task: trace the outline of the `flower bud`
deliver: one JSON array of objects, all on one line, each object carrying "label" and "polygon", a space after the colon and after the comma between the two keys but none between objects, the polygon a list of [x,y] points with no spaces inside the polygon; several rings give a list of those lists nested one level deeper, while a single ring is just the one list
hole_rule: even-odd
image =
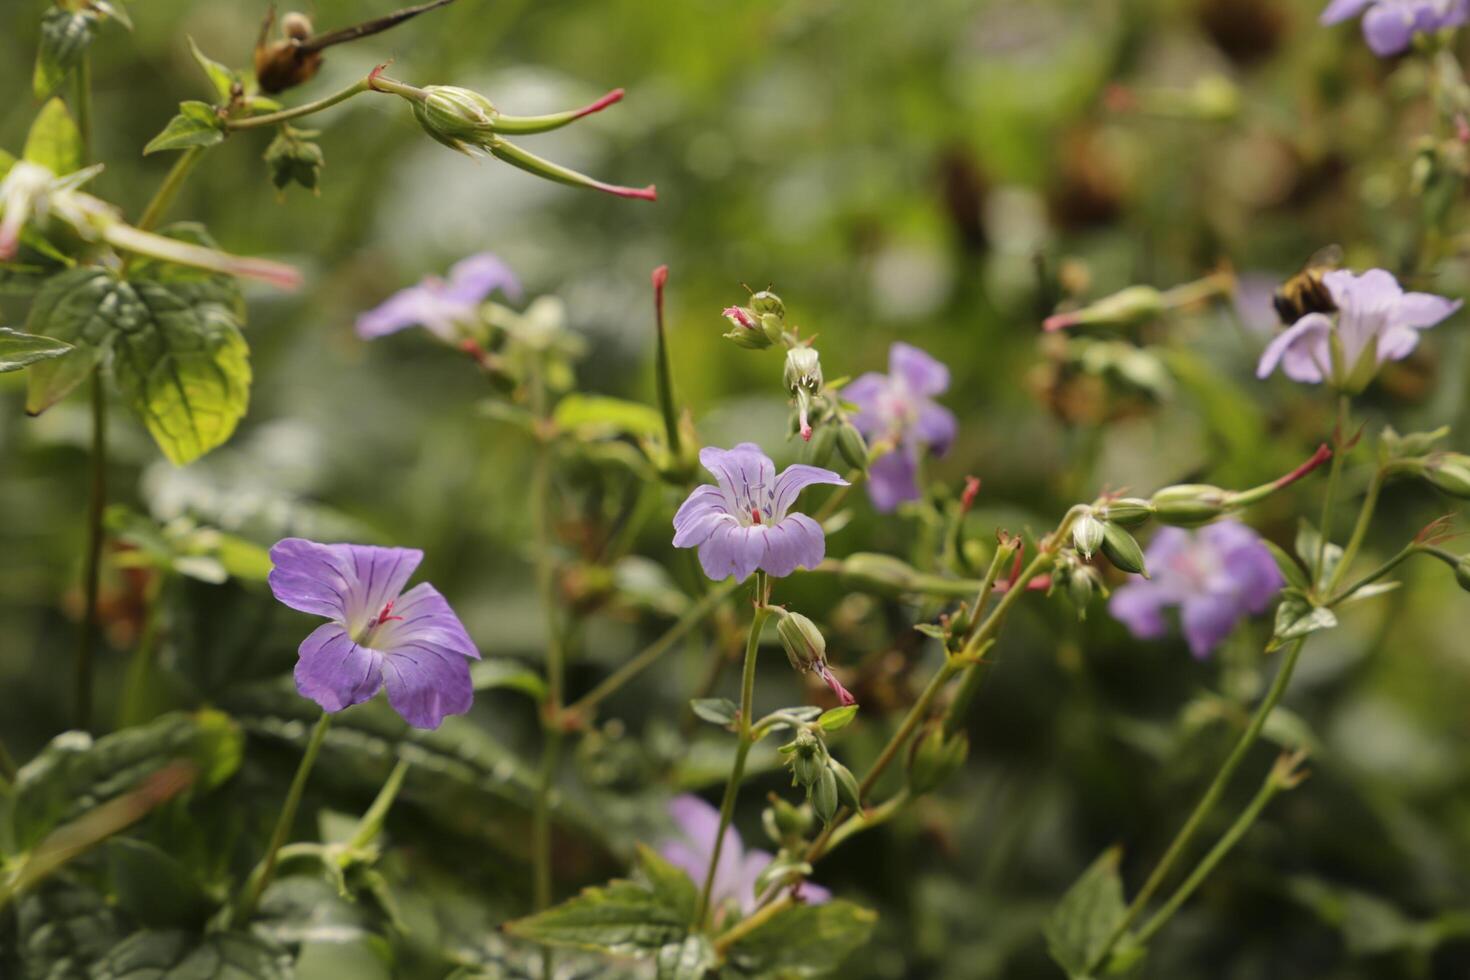
[{"label": "flower bud", "polygon": [[1119,498],[1108,502],[1102,509],[1100,516],[1104,521],[1117,524],[1126,528],[1136,527],[1146,522],[1153,514],[1153,507],[1148,501],[1137,498]]},{"label": "flower bud", "polygon": [[484,95],[462,87],[430,85],[422,88],[423,98],[410,100],[415,117],[427,134],[440,143],[470,155],[485,155],[488,141],[494,138],[494,120],[500,113]]},{"label": "flower bud", "polygon": [[893,556],[877,553],[856,553],[842,561],[842,581],[850,588],[892,597],[896,597],[913,590],[918,573],[913,567]]},{"label": "flower bud", "polygon": [[721,314],[733,325],[733,329],[722,336],[732,341],[742,348],[756,350],[768,348],[772,345],[772,340],[759,327],[755,316],[752,311],[744,307],[732,306],[724,309]]},{"label": "flower bud", "polygon": [[860,789],[859,784],[852,772],[844,765],[829,756],[828,763],[828,769],[834,775],[839,799],[842,804],[855,810],[861,810]]},{"label": "flower bud", "polygon": [[1079,618],[1085,620],[1087,608],[1101,585],[1097,570],[1090,566],[1080,564],[1071,569],[1067,577],[1067,584],[1069,595],[1078,611]]},{"label": "flower bud", "polygon": [[830,823],[836,812],[839,800],[839,791],[836,777],[831,768],[823,766],[817,779],[810,787],[810,797],[814,812],[824,825]]},{"label": "flower bud", "polygon": [[958,732],[946,737],[942,724],[930,723],[923,733],[914,742],[909,755],[908,784],[911,793],[916,796],[932,792],[944,784],[968,760],[969,740],[965,732]]},{"label": "flower bud", "polygon": [[1470,499],[1470,456],[1459,453],[1446,452],[1433,454],[1427,460],[1424,469],[1424,476],[1431,484],[1441,491],[1457,498]]},{"label": "flower bud", "polygon": [[767,834],[774,843],[780,844],[790,840],[801,840],[811,831],[811,814],[803,808],[794,806],[780,797],[772,794],[770,798],[770,806],[762,812],[762,823]]},{"label": "flower bud", "polygon": [[770,314],[778,318],[784,319],[785,313],[784,303],[778,295],[768,290],[764,290],[751,295],[751,309],[758,315]]},{"label": "flower bud", "polygon": [[1126,288],[1078,310],[1049,317],[1043,324],[1043,329],[1050,332],[1076,326],[1115,326],[1124,327],[1143,322],[1158,316],[1166,310],[1166,303],[1163,294],[1153,287],[1140,285]]},{"label": "flower bud", "polygon": [[844,420],[837,427],[836,445],[839,453],[847,464],[854,469],[866,472],[868,464],[868,448],[865,440],[860,431],[848,421]]},{"label": "flower bud", "polygon": [[1076,520],[1072,529],[1072,534],[1074,545],[1084,558],[1090,560],[1101,545],[1104,538],[1104,524],[1094,516],[1093,512],[1089,511]]},{"label": "flower bud", "polygon": [[809,729],[800,729],[792,742],[782,748],[789,754],[788,765],[790,766],[795,784],[810,787],[825,769],[824,760],[825,748],[821,741]]},{"label": "flower bud", "polygon": [[1224,513],[1226,493],[1220,488],[1207,485],[1177,485],[1162,489],[1153,496],[1150,502],[1157,519],[1166,524],[1189,527],[1205,524]]},{"label": "flower bud", "polygon": [[758,315],[758,325],[760,330],[772,344],[782,343],[785,337],[784,324],[779,316],[769,313]]},{"label": "flower bud", "polygon": [[[839,438],[839,425],[828,423],[815,428],[813,438],[806,443],[806,450],[803,455],[803,461],[813,465],[825,467],[830,460]],[[799,427],[800,421],[798,416],[797,422]]]},{"label": "flower bud", "polygon": [[1139,574],[1146,578],[1148,577],[1144,555],[1139,545],[1129,532],[1116,524],[1110,522],[1104,525],[1104,537],[1101,547],[1104,554],[1112,564],[1120,570],[1130,574]]},{"label": "flower bud", "polygon": [[791,393],[796,394],[801,388],[811,393],[819,393],[823,384],[823,377],[818,350],[807,346],[797,346],[788,351],[784,372],[784,382]]},{"label": "flower bud", "polygon": [[799,672],[806,672],[816,669],[818,665],[825,663],[825,639],[816,625],[808,618],[798,613],[788,613],[780,618],[777,624],[777,631],[793,669]]}]

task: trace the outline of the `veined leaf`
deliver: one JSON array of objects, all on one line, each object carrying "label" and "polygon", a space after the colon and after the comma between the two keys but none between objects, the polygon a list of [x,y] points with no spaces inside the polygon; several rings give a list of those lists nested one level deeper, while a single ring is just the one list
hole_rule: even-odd
[{"label": "veined leaf", "polygon": [[1085,977],[1089,966],[1125,914],[1123,887],[1118,872],[1121,850],[1115,847],[1103,853],[1069,889],[1044,925],[1044,933],[1052,959],[1071,977]]},{"label": "veined leaf", "polygon": [[53,5],[42,18],[39,49],[32,82],[34,97],[39,100],[49,97],[78,63],[94,39],[98,23],[97,15],[91,10],[72,11]]},{"label": "veined leaf", "polygon": [[1315,606],[1299,596],[1287,594],[1277,607],[1273,636],[1266,650],[1274,650],[1293,640],[1301,639],[1313,633],[1335,627],[1338,623],[1336,615],[1329,607]]},{"label": "veined leaf", "polygon": [[235,73],[222,64],[211,59],[202,52],[191,36],[188,40],[191,53],[213,88],[219,103],[226,104],[231,100],[233,89],[237,81]]},{"label": "veined leaf", "polygon": [[817,905],[796,905],[783,910],[732,945],[727,953],[727,965],[734,975],[747,977],[816,978],[836,973],[847,958],[867,942],[877,918],[876,913],[846,901],[839,900]]},{"label": "veined leaf", "polygon": [[180,112],[170,120],[166,127],[145,146],[143,153],[148,155],[156,152],[213,146],[223,141],[225,134],[223,123],[213,107],[201,101],[186,101],[180,104]]},{"label": "veined leaf", "polygon": [[709,938],[703,934],[696,933],[688,936],[680,943],[667,945],[658,951],[655,962],[657,980],[701,980],[717,962],[717,957]]},{"label": "veined leaf", "polygon": [[34,335],[0,327],[0,373],[20,370],[38,362],[62,356],[71,350],[71,345],[48,337]]},{"label": "veined leaf", "polygon": [[573,394],[562,399],[555,409],[554,420],[557,425],[587,439],[608,438],[626,435],[638,437],[657,437],[664,431],[661,414],[652,407],[641,403],[610,397]]},{"label": "veined leaf", "polygon": [[62,100],[52,97],[42,108],[29,130],[22,156],[25,161],[45,167],[58,177],[81,170],[83,163],[81,133]]},{"label": "veined leaf", "polygon": [[293,973],[288,955],[253,934],[239,932],[210,933],[202,937],[182,931],[143,931],[126,938],[91,968],[90,980],[289,980]]}]

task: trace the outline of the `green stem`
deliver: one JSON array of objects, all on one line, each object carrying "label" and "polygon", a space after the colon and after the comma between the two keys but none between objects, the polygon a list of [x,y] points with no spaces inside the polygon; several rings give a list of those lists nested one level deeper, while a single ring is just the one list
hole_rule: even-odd
[{"label": "green stem", "polygon": [[6,747],[3,742],[0,742],[0,777],[2,777],[8,782],[13,782],[15,780],[18,770],[13,758]]},{"label": "green stem", "polygon": [[147,721],[147,697],[151,690],[151,676],[162,616],[162,600],[167,572],[159,572],[148,587],[145,599],[145,620],[128,667],[124,683],[122,705],[118,720],[119,727],[127,727]]},{"label": "green stem", "polygon": [[421,102],[427,99],[429,95],[426,90],[383,75],[375,75],[366,80],[369,88],[375,91],[394,94],[409,100]]},{"label": "green stem", "polygon": [[829,495],[818,510],[811,516],[819,524],[824,524],[838,509],[857,485],[861,482],[865,474],[862,470],[853,469],[847,475],[848,483],[844,486],[840,486]]},{"label": "green stem", "polygon": [[291,831],[309,775],[317,759],[331,721],[331,715],[324,711],[312,729],[303,757],[294,776],[285,801],[270,839],[265,857],[252,873],[245,886],[245,897],[235,908],[229,920],[232,928],[243,928],[254,913],[261,897],[273,878],[279,858],[279,853]]},{"label": "green stem", "polygon": [[550,906],[554,893],[551,854],[551,796],[559,761],[562,734],[561,729],[548,724],[544,731],[544,743],[537,778],[533,808],[532,837],[534,872],[534,901],[537,911]]},{"label": "green stem", "polygon": [[89,165],[93,158],[93,127],[92,72],[90,55],[84,52],[81,56],[75,70],[75,108],[76,121],[81,141],[83,165]]},{"label": "green stem", "polygon": [[1359,590],[1385,576],[1400,564],[1416,553],[1426,550],[1421,546],[1411,542],[1376,569],[1329,598],[1326,604],[1330,606],[1336,606],[1348,599]]},{"label": "green stem", "polygon": [[[315,101],[269,114],[225,119],[224,124],[225,128],[231,130],[245,130],[268,127],[322,111],[376,87],[370,79],[365,78],[331,95]],[[392,91],[383,87],[383,91]],[[379,77],[378,82],[385,81]]]},{"label": "green stem", "polygon": [[697,924],[705,923],[711,911],[710,902],[726,831],[732,821],[734,809],[749,752],[753,744],[752,725],[755,677],[761,631],[770,613],[766,600],[766,578],[764,572],[756,572],[756,604],[746,649],[743,672],[737,747],[731,773],[726,785],[721,805],[719,826],[701,893],[695,920]]},{"label": "green stem", "polygon": [[1164,926],[1257,820],[1264,809],[1278,793],[1291,787],[1292,783],[1283,779],[1279,768],[1273,768],[1254,797],[1240,816],[1163,906],[1140,931],[1135,940],[1142,947]]},{"label": "green stem", "polygon": [[729,580],[708,593],[692,606],[654,642],[610,675],[589,692],[567,707],[564,713],[571,717],[586,718],[597,705],[655,663],[685,635],[737,589],[739,583]]},{"label": "green stem", "polygon": [[946,684],[961,668],[954,658],[948,658],[934,675],[890,739],[859,786],[859,799],[866,798],[899,751],[927,716],[935,700]]},{"label": "green stem", "polygon": [[87,512],[87,540],[84,558],[84,617],[77,650],[76,667],[76,702],[77,728],[89,731],[92,721],[93,662],[99,618],[98,609],[102,549],[104,540],[103,517],[106,500],[106,478],[107,444],[105,389],[101,369],[94,369],[91,382],[93,434],[89,504]]},{"label": "green stem", "polygon": [[658,401],[663,418],[670,457],[676,464],[682,462],[683,456],[678,419],[678,414],[673,389],[671,359],[666,327],[664,295],[668,272],[667,266],[661,266],[652,273],[655,292],[656,332],[656,380]]},{"label": "green stem", "polygon": [[786,891],[766,905],[742,919],[728,930],[717,937],[714,942],[714,947],[717,954],[723,956],[731,946],[763,925],[776,915],[794,903],[790,891]]},{"label": "green stem", "polygon": [[881,824],[890,819],[911,801],[908,789],[904,788],[884,803],[860,813],[854,814],[844,822],[829,836],[824,853],[831,851],[856,834]]},{"label": "green stem", "polygon": [[367,847],[378,835],[410,769],[410,763],[405,759],[399,759],[372,804],[359,821],[355,832],[349,843],[350,849],[361,849]]},{"label": "green stem", "polygon": [[1324,591],[1330,596],[1353,562],[1365,538],[1375,512],[1385,476],[1384,469],[1377,468],[1371,478],[1350,539],[1339,562],[1330,578]]},{"label": "green stem", "polygon": [[1220,799],[1229,781],[1259,736],[1269,716],[1285,692],[1296,666],[1304,641],[1298,638],[1287,647],[1283,662],[1265,698],[1255,712],[1248,726],[1224,762],[1206,791],[1102,947],[1088,967],[1088,973],[1097,969],[1158,890],[1175,863]]},{"label": "green stem", "polygon": [[1331,525],[1336,492],[1340,473],[1343,463],[1343,449],[1347,434],[1349,403],[1348,395],[1340,395],[1338,400],[1333,452],[1326,491],[1324,497],[1321,519],[1319,524],[1320,538],[1313,585],[1318,584],[1325,564],[1326,549],[1330,541]]},{"label": "green stem", "polygon": [[192,147],[180,155],[149,203],[134,227],[143,231],[148,231],[156,227],[172,204],[187,179],[206,151],[201,147]]}]

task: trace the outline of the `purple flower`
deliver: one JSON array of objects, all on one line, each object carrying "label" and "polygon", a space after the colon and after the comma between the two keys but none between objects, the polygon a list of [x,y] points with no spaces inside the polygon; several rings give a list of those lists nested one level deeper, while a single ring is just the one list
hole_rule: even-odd
[{"label": "purple flower", "polygon": [[454,343],[464,339],[463,329],[477,320],[479,304],[497,288],[512,299],[520,299],[521,288],[514,274],[497,256],[487,252],[465,258],[451,268],[448,280],[428,276],[417,285],[401,290],[373,309],[360,314],[356,323],[357,332],[363,339],[374,339],[415,325],[424,327],[447,342]]},{"label": "purple flower", "polygon": [[1319,383],[1325,380],[1340,390],[1355,392],[1364,388],[1384,361],[1404,359],[1419,344],[1420,330],[1434,326],[1458,310],[1462,303],[1426,293],[1405,292],[1389,272],[1372,268],[1359,276],[1343,269],[1326,273],[1322,278],[1338,310],[1336,320],[1323,313],[1309,313],[1271,341],[1260,359],[1257,375],[1264,379],[1279,366],[1290,379],[1306,383]]},{"label": "purple flower", "polygon": [[802,464],[792,465],[777,476],[772,461],[754,443],[742,443],[727,451],[710,446],[700,451],[700,463],[717,478],[718,487],[706,484],[696,488],[678,510],[673,520],[675,548],[698,547],[700,561],[708,577],[719,581],[731,575],[742,580],[759,568],[776,577],[785,577],[798,568],[814,568],[825,556],[825,538],[820,524],[802,513],[787,513],[802,489],[813,484],[847,485],[845,480],[830,470]]},{"label": "purple flower", "polygon": [[1223,520],[1192,533],[1176,527],[1160,528],[1146,552],[1147,565],[1153,576],[1150,580],[1134,582],[1114,591],[1108,611],[1140,639],[1162,638],[1168,631],[1164,610],[1179,606],[1182,628],[1192,654],[1198,659],[1206,658],[1232,631],[1240,619],[1265,611],[1285,582],[1272,556],[1253,530],[1237,522]]},{"label": "purple flower", "polygon": [[1461,26],[1470,18],[1470,0],[1331,0],[1319,19],[1325,25],[1335,24],[1362,13],[1362,32],[1371,50],[1380,57],[1389,57],[1405,51],[1410,45],[1415,34],[1436,32],[1442,29]]},{"label": "purple flower", "polygon": [[866,373],[844,388],[841,396],[860,408],[852,421],[872,445],[885,440],[894,448],[875,459],[869,469],[868,493],[876,509],[888,513],[902,503],[921,499],[916,480],[921,448],[926,447],[937,456],[945,453],[956,435],[956,416],[931,399],[949,388],[949,371],[943,364],[916,347],[898,341],[889,348],[889,374]]},{"label": "purple flower", "polygon": [[[709,867],[720,822],[718,810],[700,797],[686,794],[674,798],[668,805],[668,813],[678,830],[677,836],[663,840],[657,849],[662,857],[685,872],[697,886],[703,886]],[[750,913],[757,905],[756,881],[773,859],[772,853],[756,849],[745,851],[741,840],[734,827],[727,827],[710,897],[711,907],[718,908],[733,901],[743,915]],[[799,897],[809,904],[824,904],[832,897],[828,889],[804,881],[799,887]]]},{"label": "purple flower", "polygon": [[295,677],[298,691],[330,713],[372,699],[386,683],[389,703],[411,726],[436,729],[446,715],[466,713],[472,702],[472,687],[467,658],[479,659],[479,652],[443,596],[431,585],[423,582],[405,593],[401,590],[423,558],[421,550],[320,543],[292,537],[275,544],[269,553],[274,565],[268,580],[277,599],[293,609],[330,618],[301,643]]}]

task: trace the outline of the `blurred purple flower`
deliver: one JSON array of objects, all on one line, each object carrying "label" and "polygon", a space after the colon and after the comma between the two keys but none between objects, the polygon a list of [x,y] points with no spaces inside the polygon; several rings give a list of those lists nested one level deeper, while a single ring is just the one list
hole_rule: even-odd
[{"label": "blurred purple flower", "polygon": [[1194,657],[1204,659],[1230,634],[1240,620],[1266,610],[1285,582],[1272,556],[1253,530],[1236,521],[1221,521],[1192,533],[1176,527],[1161,527],[1147,549],[1146,560],[1153,577],[1118,588],[1110,599],[1109,612],[1140,639],[1162,638],[1169,630],[1163,611],[1178,606],[1183,632]]},{"label": "blurred purple flower", "polygon": [[497,288],[514,301],[520,298],[521,288],[514,274],[497,256],[487,252],[466,257],[452,267],[447,280],[428,276],[417,285],[401,290],[373,309],[360,314],[355,324],[358,334],[365,339],[374,339],[413,326],[421,326],[448,342],[456,343],[465,338],[461,334],[462,327],[477,320],[479,304]]},{"label": "blurred purple flower", "polygon": [[1410,45],[1415,34],[1428,33],[1465,24],[1470,17],[1470,0],[1332,0],[1320,16],[1323,25],[1336,24],[1362,13],[1362,31],[1369,48],[1380,57],[1389,57],[1405,51]]},{"label": "blurred purple flower", "polygon": [[[702,887],[708,871],[720,822],[718,810],[700,797],[686,794],[674,798],[668,805],[668,813],[678,830],[677,836],[663,840],[657,849],[662,857],[685,872],[697,886]],[[746,851],[734,827],[727,827],[710,897],[711,907],[718,908],[729,902],[735,902],[743,915],[754,911],[759,897],[756,892],[756,880],[773,859],[772,853],[757,849]],[[831,894],[826,888],[804,881],[799,887],[799,898],[809,904],[821,904],[830,900]]]},{"label": "blurred purple flower", "polygon": [[830,470],[802,464],[791,465],[777,477],[773,463],[754,443],[742,443],[727,451],[710,446],[700,451],[700,463],[715,476],[718,486],[706,484],[696,488],[678,510],[673,520],[675,548],[698,547],[700,561],[708,577],[719,581],[731,575],[742,580],[759,568],[776,577],[789,576],[796,568],[814,568],[825,556],[825,538],[820,524],[804,514],[788,512],[802,489],[813,484],[847,485],[845,480]]},{"label": "blurred purple flower", "polygon": [[931,400],[949,388],[950,376],[946,366],[918,348],[898,341],[890,347],[888,375],[872,372],[860,376],[842,390],[842,397],[860,408],[852,420],[871,445],[885,440],[894,447],[869,465],[868,493],[877,511],[890,512],[901,503],[921,499],[916,480],[921,448],[926,447],[936,455],[944,455],[955,436],[957,425],[954,414]]},{"label": "blurred purple flower", "polygon": [[[1325,380],[1343,390],[1361,390],[1385,361],[1406,358],[1418,344],[1420,330],[1434,326],[1458,310],[1463,303],[1425,293],[1405,292],[1389,272],[1372,268],[1360,276],[1344,269],[1326,273],[1322,278],[1338,310],[1336,319],[1323,313],[1310,313],[1273,339],[1261,357],[1257,373],[1260,378],[1268,377],[1279,366],[1290,379],[1305,383],[1320,383]],[[1337,347],[1341,359],[1334,361],[1333,346]]]},{"label": "blurred purple flower", "polygon": [[333,620],[318,628],[301,643],[295,677],[298,691],[330,713],[372,699],[386,683],[389,703],[412,727],[436,729],[446,715],[466,713],[473,698],[467,658],[479,659],[479,652],[443,596],[431,585],[423,582],[405,593],[401,589],[423,558],[421,550],[320,543],[289,537],[272,546],[269,584],[278,601],[294,609]]}]

